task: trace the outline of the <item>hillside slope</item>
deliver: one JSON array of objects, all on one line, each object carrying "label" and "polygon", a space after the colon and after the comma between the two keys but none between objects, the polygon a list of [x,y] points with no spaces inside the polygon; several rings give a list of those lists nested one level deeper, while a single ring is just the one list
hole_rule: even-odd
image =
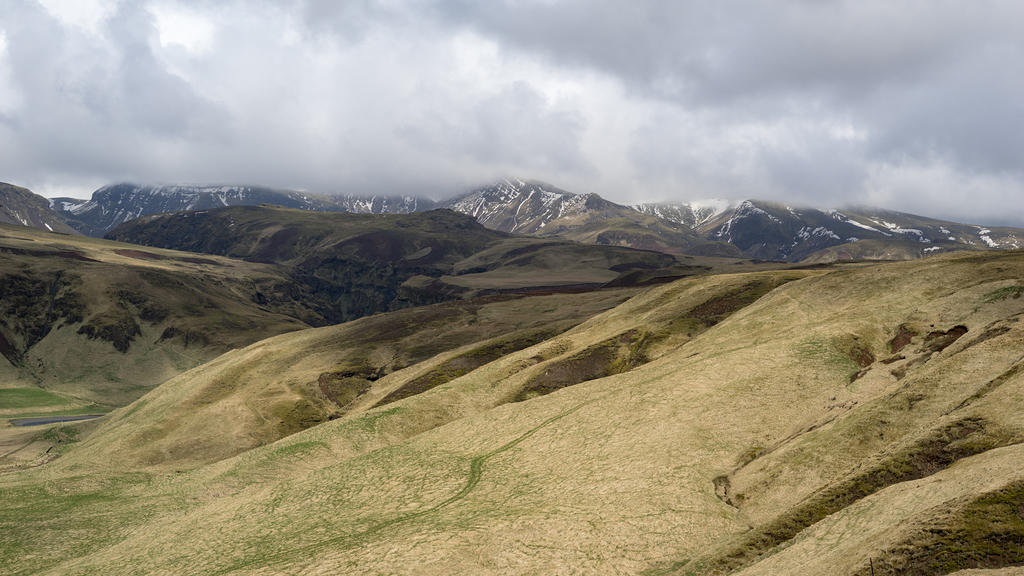
[{"label": "hillside slope", "polygon": [[[19,226],[0,225],[0,364],[6,374],[0,387],[41,388],[61,396],[65,404],[98,403],[104,411],[130,402],[169,377],[204,362],[224,352],[279,333],[305,328],[319,317],[302,302],[301,295],[279,268],[204,255],[138,247],[79,236],[59,235]],[[286,297],[290,291],[297,299]]]},{"label": "hillside slope", "polygon": [[344,321],[379,312],[497,292],[562,289],[593,289],[632,271],[674,267],[677,261],[668,254],[607,246],[588,246],[561,241],[519,237],[487,229],[469,217],[446,209],[410,214],[369,214],[321,213],[265,207],[234,207],[207,211],[145,217],[126,223],[110,234],[111,238],[134,243],[223,255],[258,262],[270,262],[288,267],[292,277],[327,304],[321,313],[334,321]]},{"label": "hillside slope", "polygon": [[[1023,299],[1024,253],[987,251],[848,269],[700,277],[652,288],[561,335],[505,355],[421,392],[360,410],[233,457],[197,467],[185,458],[177,475],[128,457],[115,440],[127,430],[155,430],[139,442],[163,443],[159,413],[143,417],[147,398],[126,410],[71,452],[44,469],[0,477],[5,502],[0,518],[4,570],[60,574],[107,572],[435,574],[466,573],[870,574],[871,567],[890,573],[939,575],[970,568],[999,568],[1023,564],[1024,507],[1024,438]],[[466,353],[463,349],[376,381],[373,394],[379,399]],[[151,396],[197,392],[209,381],[200,375],[242,360],[230,354]],[[658,329],[647,336],[634,331],[650,324]]]},{"label": "hillside slope", "polygon": [[75,232],[51,211],[49,201],[45,198],[35,194],[28,189],[0,182],[0,224],[11,224],[31,227],[59,233],[73,233]]}]

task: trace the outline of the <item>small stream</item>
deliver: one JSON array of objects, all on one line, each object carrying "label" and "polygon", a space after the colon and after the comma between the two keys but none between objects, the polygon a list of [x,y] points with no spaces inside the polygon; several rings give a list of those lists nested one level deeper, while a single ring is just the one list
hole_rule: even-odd
[{"label": "small stream", "polygon": [[106,414],[88,414],[86,415],[76,415],[54,416],[44,417],[18,418],[9,420],[12,425],[22,427],[43,425],[57,423],[73,422],[98,418]]}]

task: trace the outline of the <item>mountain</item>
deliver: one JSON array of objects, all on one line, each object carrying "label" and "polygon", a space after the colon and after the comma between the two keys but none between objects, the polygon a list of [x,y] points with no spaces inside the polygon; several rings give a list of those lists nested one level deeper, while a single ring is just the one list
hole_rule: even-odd
[{"label": "mountain", "polygon": [[273,204],[291,208],[317,211],[340,210],[339,206],[329,198],[292,191],[249,186],[158,186],[121,183],[99,188],[88,201],[70,198],[53,198],[53,208],[72,227],[86,235],[100,237],[122,223],[150,214],[169,213],[191,210],[204,210],[223,206]]},{"label": "mountain", "polygon": [[[285,334],[233,351],[179,376],[89,428],[66,425],[57,460],[0,478],[0,572],[43,574],[154,573],[546,574],[551,573],[707,575],[1018,575],[1024,560],[1024,411],[1024,323],[1024,252],[966,251],[922,260],[699,276],[651,287],[616,305],[560,294],[392,311],[345,324]],[[403,367],[378,378],[377,369],[397,354]]]},{"label": "mountain", "polygon": [[469,216],[446,210],[398,214],[321,213],[273,207],[240,206],[213,210],[149,216],[127,222],[110,233],[109,238],[130,243],[213,254],[285,266],[291,277],[327,305],[319,311],[334,323],[380,312],[491,293],[547,290],[592,289],[635,272],[672,268],[682,275],[706,271],[701,266],[682,266],[669,254],[610,246],[592,246],[557,240],[520,237],[488,229]]},{"label": "mountain", "polygon": [[722,243],[705,241],[698,237],[685,222],[677,222],[608,201],[593,193],[578,194],[566,191],[541,182],[507,178],[494,184],[482,187],[442,203],[444,207],[472,216],[486,227],[501,231],[545,237],[558,237],[584,243],[621,246],[679,254],[736,256],[737,252]]},{"label": "mountain", "polygon": [[122,223],[147,215],[209,209],[221,207],[269,204],[290,208],[314,211],[339,211],[357,213],[408,213],[435,208],[433,200],[410,196],[343,195],[325,196],[290,190],[253,186],[225,185],[165,185],[159,186],[122,183],[103,187],[93,193],[91,199],[86,201],[72,198],[54,198],[52,204],[54,211],[70,226],[86,235],[100,238]]},{"label": "mountain", "polygon": [[823,210],[793,207],[770,202],[748,200],[702,224],[697,230],[706,238],[727,242],[739,248],[744,256],[768,260],[803,261],[826,261],[860,259],[909,259],[952,250],[1012,249],[1021,247],[1024,242],[1024,229],[967,225],[897,212],[870,208],[853,208],[841,210]]},{"label": "mountain", "polygon": [[45,198],[35,194],[28,189],[0,182],[0,223],[13,224],[43,229],[53,232],[70,233],[75,232],[50,210],[50,202]]}]

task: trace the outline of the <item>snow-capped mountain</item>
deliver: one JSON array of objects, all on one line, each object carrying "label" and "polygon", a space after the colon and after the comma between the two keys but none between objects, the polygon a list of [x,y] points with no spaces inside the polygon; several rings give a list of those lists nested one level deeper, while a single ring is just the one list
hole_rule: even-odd
[{"label": "snow-capped mountain", "polygon": [[545,233],[544,229],[557,220],[587,216],[594,212],[603,212],[623,207],[609,202],[595,194],[576,194],[540,182],[506,178],[494,184],[483,187],[440,204],[444,207],[472,216],[486,227],[507,232],[526,234]]},{"label": "snow-capped mountain", "polygon": [[[417,196],[320,196],[296,191],[250,186],[148,186],[117,184],[98,189],[89,201],[58,197],[30,218],[28,209],[14,210],[10,199],[0,209],[0,221],[18,222],[35,220],[55,231],[62,221],[81,233],[100,237],[126,221],[150,214],[267,203],[304,210],[364,213],[405,213],[444,208],[471,215],[488,228],[511,233],[563,238],[585,243],[614,245],[680,254],[738,256],[768,260],[825,261],[848,259],[906,259],[957,249],[1010,249],[1024,246],[1024,229],[967,225],[874,208],[823,210],[752,200],[735,203],[724,200],[648,203],[624,206],[592,193],[573,193],[539,181],[509,177],[440,203]],[[51,210],[50,222],[38,219]]]},{"label": "snow-capped mountain", "polygon": [[103,187],[94,192],[91,199],[55,198],[51,203],[54,209],[68,224],[86,235],[102,236],[124,222],[146,215],[193,210],[206,210],[225,206],[271,204],[298,209],[316,211],[342,211],[360,213],[405,213],[426,210],[435,206],[432,201],[409,196],[365,196],[351,195],[331,197],[265,187],[232,185],[210,186],[169,185],[165,186],[139,185],[122,183]]},{"label": "snow-capped mountain", "polygon": [[736,246],[745,256],[762,259],[798,261],[810,258],[817,261],[843,259],[890,259],[913,258],[948,250],[997,248],[1009,249],[1022,247],[1024,230],[1002,227],[988,228],[937,220],[905,213],[869,208],[854,208],[839,210],[823,210],[793,207],[769,202],[748,200],[740,203],[733,209],[717,216],[697,229],[707,238],[727,242]]},{"label": "snow-capped mountain", "polygon": [[202,210],[235,205],[254,205],[269,203],[291,208],[320,211],[337,210],[334,204],[328,199],[299,192],[251,186],[184,186],[178,185],[158,186],[121,183],[103,187],[94,192],[91,199],[87,201],[69,198],[54,198],[53,207],[72,227],[89,236],[102,236],[120,224],[145,215],[193,210]]},{"label": "snow-capped mountain", "polygon": [[672,202],[642,203],[629,206],[642,213],[652,215],[685,225],[695,229],[734,207],[735,203],[731,201],[722,199],[713,199],[684,202]]},{"label": "snow-capped mountain", "polygon": [[12,224],[33,227],[53,232],[74,233],[51,209],[50,203],[47,199],[32,192],[28,189],[0,182],[0,223]]},{"label": "snow-capped mountain", "polygon": [[470,215],[487,227],[506,232],[550,237],[556,236],[580,242],[623,246],[678,254],[689,253],[725,255],[735,253],[734,249],[721,243],[701,241],[688,225],[608,201],[594,193],[572,193],[541,182],[512,178],[507,178],[440,204],[440,206]]}]

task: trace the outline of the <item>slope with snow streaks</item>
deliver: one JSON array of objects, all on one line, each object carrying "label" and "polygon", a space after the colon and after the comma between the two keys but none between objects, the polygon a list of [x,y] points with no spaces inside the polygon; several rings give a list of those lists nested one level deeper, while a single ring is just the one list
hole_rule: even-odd
[{"label": "slope with snow streaks", "polygon": [[608,201],[596,194],[591,193],[575,194],[540,182],[508,178],[444,202],[441,206],[473,216],[486,227],[506,232],[547,237],[558,237],[583,243],[613,245],[678,254],[726,255],[735,257],[735,249],[722,243],[700,239],[687,224],[637,209]]},{"label": "slope with snow streaks", "polygon": [[811,208],[795,208],[763,201],[748,200],[739,204],[735,209],[720,215],[703,225],[700,230],[706,237],[731,243],[739,248],[745,256],[763,259],[794,261],[809,260],[821,262],[843,259],[901,259],[916,258],[944,251],[968,249],[1012,249],[1020,247],[1020,229],[973,226],[873,208],[857,208],[822,210]]},{"label": "slope with snow streaks", "polygon": [[63,223],[51,209],[51,203],[46,199],[25,188],[0,182],[0,223],[12,224],[36,228],[51,232],[72,233],[75,232]]},{"label": "slope with snow streaks", "polygon": [[495,184],[483,187],[447,202],[444,206],[472,216],[482,224],[490,228],[512,233],[536,234],[556,219],[584,214],[590,199],[600,199],[595,195],[578,195],[538,182],[530,182],[508,177]]},{"label": "slope with snow streaks", "polygon": [[733,203],[727,200],[713,199],[711,200],[700,200],[677,203],[673,202],[645,203],[631,205],[631,207],[639,212],[651,215],[685,225],[691,228],[697,228],[733,207]]}]

